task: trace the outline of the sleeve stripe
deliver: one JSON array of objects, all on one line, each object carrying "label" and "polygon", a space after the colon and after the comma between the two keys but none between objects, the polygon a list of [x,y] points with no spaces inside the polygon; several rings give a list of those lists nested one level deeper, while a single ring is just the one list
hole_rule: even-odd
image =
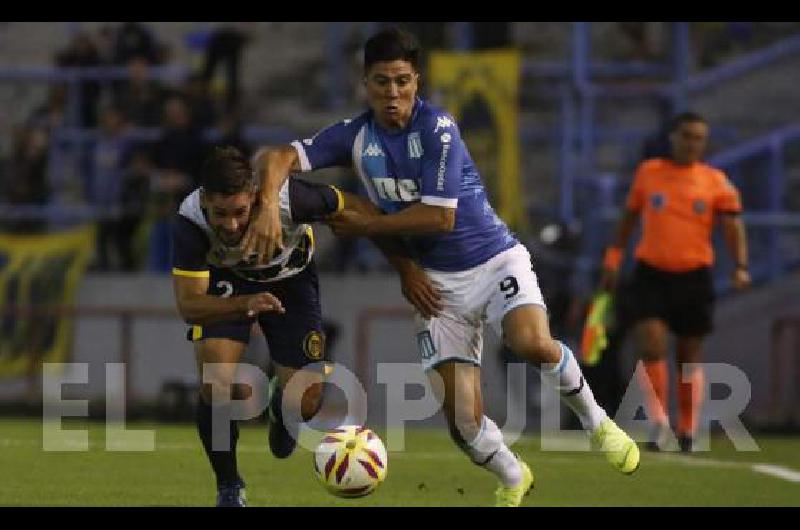
[{"label": "sleeve stripe", "polygon": [[458,198],[447,198],[432,196],[422,196],[420,201],[424,204],[443,207],[452,208],[457,208]]},{"label": "sleeve stripe", "polygon": [[300,141],[294,141],[290,144],[294,147],[298,154],[300,163],[301,171],[306,172],[312,170],[311,164],[307,156],[305,149]]},{"label": "sleeve stripe", "polygon": [[172,268],[172,275],[194,278],[206,278],[210,277],[210,271],[206,270],[200,271],[190,271],[177,268]]},{"label": "sleeve stripe", "polygon": [[339,212],[343,210],[345,205],[344,197],[342,193],[336,186],[330,185],[329,185],[333,190],[336,193],[338,200],[336,212]]}]

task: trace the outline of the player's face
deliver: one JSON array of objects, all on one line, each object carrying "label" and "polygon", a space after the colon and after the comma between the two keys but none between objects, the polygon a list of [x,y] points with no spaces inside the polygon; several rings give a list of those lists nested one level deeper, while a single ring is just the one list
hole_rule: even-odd
[{"label": "player's face", "polygon": [[237,245],[244,235],[248,225],[255,197],[254,192],[243,192],[232,195],[224,195],[217,193],[204,195],[204,204],[208,217],[209,224],[223,243],[229,246]]},{"label": "player's face", "polygon": [[374,113],[379,124],[386,128],[402,129],[407,125],[410,119],[417,91],[419,74],[415,70],[410,62],[402,60],[376,62],[370,66],[365,78],[366,91],[368,103]]},{"label": "player's face", "polygon": [[679,163],[684,164],[688,164],[693,163],[701,159],[705,151],[708,138],[708,125],[702,122],[688,122],[680,125],[679,128],[670,134],[673,158]]}]

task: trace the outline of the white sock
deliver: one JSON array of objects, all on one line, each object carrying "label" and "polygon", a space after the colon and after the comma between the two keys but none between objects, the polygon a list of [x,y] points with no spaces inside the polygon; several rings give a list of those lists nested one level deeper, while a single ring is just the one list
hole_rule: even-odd
[{"label": "white sock", "polygon": [[607,416],[606,412],[598,405],[588,384],[585,380],[579,365],[569,347],[559,341],[562,353],[560,361],[550,370],[543,369],[542,372],[552,385],[554,385],[561,394],[562,398],[578,417],[584,429],[590,432],[594,431]]},{"label": "white sock", "polygon": [[475,464],[484,467],[495,474],[506,487],[512,487],[518,485],[522,479],[522,469],[518,460],[505,444],[503,440],[501,431],[493,421],[487,417],[483,416],[480,430],[474,440],[468,443],[465,449]]}]

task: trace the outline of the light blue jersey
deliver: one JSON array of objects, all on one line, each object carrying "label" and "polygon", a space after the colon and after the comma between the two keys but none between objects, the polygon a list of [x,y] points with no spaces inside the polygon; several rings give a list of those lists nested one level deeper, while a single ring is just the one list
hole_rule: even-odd
[{"label": "light blue jersey", "polygon": [[415,256],[423,267],[441,271],[461,271],[473,268],[517,244],[517,240],[489,204],[481,179],[458,130],[458,126],[450,115],[418,98],[415,103],[409,125],[402,131],[390,132],[380,127],[369,111],[351,120],[344,120],[321,130],[313,138],[292,142],[299,155],[302,170],[307,171],[334,166],[354,167],[370,200],[387,213],[395,213],[417,202],[456,209],[454,230],[448,233],[405,238]]}]

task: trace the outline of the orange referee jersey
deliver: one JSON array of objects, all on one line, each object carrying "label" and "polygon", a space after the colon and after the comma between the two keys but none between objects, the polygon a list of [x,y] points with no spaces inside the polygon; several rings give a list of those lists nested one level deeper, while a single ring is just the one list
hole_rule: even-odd
[{"label": "orange referee jersey", "polygon": [[636,258],[656,268],[671,272],[683,272],[712,265],[714,260],[711,238],[715,212],[737,213],[741,211],[741,203],[739,193],[722,171],[700,162],[684,166],[665,159],[651,159],[639,164],[626,204],[627,208],[640,213],[642,220],[642,236],[635,250]]}]

